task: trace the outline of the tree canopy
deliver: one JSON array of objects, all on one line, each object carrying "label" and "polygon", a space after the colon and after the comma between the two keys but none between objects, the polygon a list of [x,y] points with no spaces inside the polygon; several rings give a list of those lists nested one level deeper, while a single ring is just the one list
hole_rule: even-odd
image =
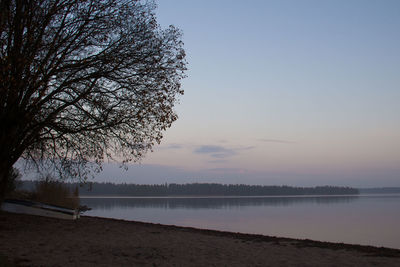
[{"label": "tree canopy", "polygon": [[182,92],[180,81],[185,77],[186,63],[180,29],[170,26],[163,30],[156,20],[153,2],[113,0],[54,0],[1,0],[0,9],[0,175],[1,188],[5,187],[8,171],[20,157],[39,163],[52,164],[62,173],[81,178],[87,177],[87,163],[94,163],[99,167],[106,158],[116,158],[125,162],[139,159],[156,143],[160,142],[163,132],[178,118],[173,108]]}]

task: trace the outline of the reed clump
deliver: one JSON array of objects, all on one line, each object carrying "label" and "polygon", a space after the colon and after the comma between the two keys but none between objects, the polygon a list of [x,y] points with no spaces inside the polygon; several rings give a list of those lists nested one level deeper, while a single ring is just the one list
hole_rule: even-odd
[{"label": "reed clump", "polygon": [[78,187],[72,188],[66,184],[47,177],[37,182],[34,190],[31,195],[31,199],[35,201],[41,202],[47,204],[73,209],[78,209],[80,204],[79,197],[79,192]]}]

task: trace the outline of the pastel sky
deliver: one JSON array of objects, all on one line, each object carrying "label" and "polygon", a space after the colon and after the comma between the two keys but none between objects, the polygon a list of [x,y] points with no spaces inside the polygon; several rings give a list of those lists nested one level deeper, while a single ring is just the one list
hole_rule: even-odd
[{"label": "pastel sky", "polygon": [[369,186],[400,186],[400,1],[352,0],[287,0],[215,1],[159,0],[157,12],[158,21],[164,27],[173,24],[183,31],[188,63],[188,77],[182,82],[185,93],[176,108],[179,118],[166,133],[161,144],[138,165],[131,166],[127,172],[110,165],[95,179],[137,183],[192,182],[209,182],[259,184],[284,184],[306,186],[322,185]]}]

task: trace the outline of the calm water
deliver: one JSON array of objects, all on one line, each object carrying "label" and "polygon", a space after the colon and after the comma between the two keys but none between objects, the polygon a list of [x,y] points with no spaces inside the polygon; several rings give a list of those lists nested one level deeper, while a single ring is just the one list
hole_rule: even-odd
[{"label": "calm water", "polygon": [[115,218],[165,224],[248,233],[254,233],[275,236],[298,238],[305,238],[317,240],[400,248],[400,195],[363,195],[359,196],[306,196],[296,197],[231,197],[217,198],[213,197],[195,198],[101,198],[81,198],[81,203],[93,208],[84,215]]}]

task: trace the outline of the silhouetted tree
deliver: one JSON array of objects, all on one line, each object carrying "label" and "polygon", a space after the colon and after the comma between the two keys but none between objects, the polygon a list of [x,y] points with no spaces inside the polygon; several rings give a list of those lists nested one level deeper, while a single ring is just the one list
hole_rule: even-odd
[{"label": "silhouetted tree", "polygon": [[[186,69],[185,55],[180,31],[172,26],[164,30],[157,24],[154,12],[155,4],[151,2],[114,0],[1,0],[0,9],[0,200],[7,183],[7,175],[15,162],[21,157],[34,162],[37,167],[50,165],[63,174],[84,179],[91,170],[99,170],[104,159],[113,157],[125,162],[138,159],[162,138],[162,133],[178,118],[172,108],[181,94],[180,83]],[[92,161],[96,164],[90,167]]]}]

